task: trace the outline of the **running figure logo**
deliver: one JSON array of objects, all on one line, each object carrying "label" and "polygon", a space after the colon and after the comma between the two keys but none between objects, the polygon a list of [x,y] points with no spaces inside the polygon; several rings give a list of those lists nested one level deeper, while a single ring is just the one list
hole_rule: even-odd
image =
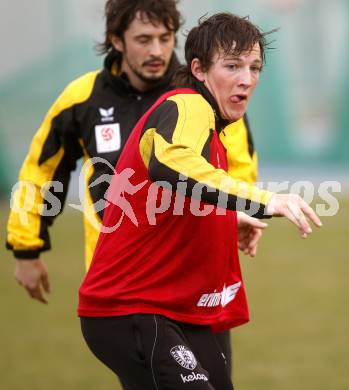
[{"label": "running figure logo", "polygon": [[109,203],[116,205],[122,210],[122,214],[118,223],[113,228],[120,226],[123,219],[125,215],[131,220],[134,225],[138,227],[138,221],[130,203],[129,203],[125,197],[125,193],[132,195],[139,191],[147,182],[147,179],[141,183],[137,185],[133,185],[129,180],[132,176],[134,174],[134,170],[130,168],[125,168],[122,172],[114,174],[108,193],[106,204],[108,206]]}]

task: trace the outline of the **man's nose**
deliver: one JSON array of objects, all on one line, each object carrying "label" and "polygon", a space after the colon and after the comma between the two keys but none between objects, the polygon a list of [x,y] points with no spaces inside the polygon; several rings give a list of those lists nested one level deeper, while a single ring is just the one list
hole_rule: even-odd
[{"label": "man's nose", "polygon": [[163,53],[163,51],[161,43],[158,39],[154,39],[152,42],[150,49],[150,54],[153,56],[157,57],[161,57]]},{"label": "man's nose", "polygon": [[239,84],[242,85],[246,86],[248,87],[252,85],[252,73],[250,69],[248,68],[243,68],[240,73],[239,76]]}]

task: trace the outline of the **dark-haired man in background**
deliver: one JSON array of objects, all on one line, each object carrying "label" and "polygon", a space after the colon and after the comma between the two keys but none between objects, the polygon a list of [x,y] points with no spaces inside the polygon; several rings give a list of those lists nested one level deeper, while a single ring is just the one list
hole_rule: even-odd
[{"label": "dark-haired man in background", "polygon": [[97,207],[104,198],[109,184],[106,179],[96,185],[94,181],[106,174],[111,176],[114,167],[133,127],[140,118],[162,93],[172,89],[171,80],[179,64],[174,51],[176,39],[175,35],[181,24],[181,17],[177,9],[175,0],[108,0],[105,7],[106,25],[105,40],[99,47],[99,53],[105,54],[104,69],[88,73],[71,82],[64,90],[50,109],[34,137],[28,154],[20,171],[19,181],[34,183],[36,190],[34,206],[27,212],[28,224],[22,224],[18,211],[26,195],[25,186],[20,186],[13,197],[16,207],[11,212],[8,223],[7,247],[12,250],[16,259],[16,279],[28,292],[31,297],[45,303],[47,302],[44,292],[49,290],[48,276],[45,264],[39,258],[40,253],[51,248],[48,228],[53,222],[55,216],[40,216],[38,205],[46,202],[40,191],[44,184],[51,181],[60,181],[64,186],[57,191],[53,188],[47,188],[64,205],[71,173],[76,167],[76,162],[81,158],[87,161],[98,158],[86,175],[86,207],[89,213],[85,213],[85,253],[86,269],[89,266],[98,234],[98,226],[101,221],[104,207]]}]

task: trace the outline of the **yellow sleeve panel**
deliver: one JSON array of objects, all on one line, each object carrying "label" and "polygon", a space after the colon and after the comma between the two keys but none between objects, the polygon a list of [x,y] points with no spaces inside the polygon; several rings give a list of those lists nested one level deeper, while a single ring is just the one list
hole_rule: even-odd
[{"label": "yellow sleeve panel", "polygon": [[168,100],[175,102],[178,108],[178,117],[177,124],[172,137],[173,144],[185,145],[200,155],[210,134],[210,129],[215,129],[215,120],[213,110],[207,101],[200,94],[179,94],[171,97]]},{"label": "yellow sleeve panel", "polygon": [[249,152],[248,134],[244,119],[242,118],[236,122],[229,124],[220,134],[220,138],[227,151],[228,167],[228,174],[232,177],[236,179],[245,181],[249,183],[255,183],[257,179],[257,155],[255,151],[253,151],[252,157]]},{"label": "yellow sleeve panel", "polygon": [[270,199],[272,193],[258,188],[253,185],[240,180],[235,179],[227,174],[224,170],[216,168],[211,164],[202,156],[196,153],[189,147],[182,144],[170,144],[160,135],[155,132],[154,140],[155,158],[162,164],[176,172],[184,175],[196,182],[227,194],[243,199],[249,200],[266,205]]},{"label": "yellow sleeve panel", "polygon": [[95,212],[94,204],[89,187],[89,182],[95,171],[95,167],[90,159],[91,157],[88,152],[82,140],[80,140],[80,144],[82,148],[84,154],[84,158],[83,170],[85,187],[84,192],[84,202],[83,206],[84,224],[85,248],[85,268],[86,272],[87,272],[91,264],[94,252],[98,239],[102,222],[99,214]]},{"label": "yellow sleeve panel", "polygon": [[145,131],[140,141],[139,150],[140,148],[140,154],[144,164],[148,170],[149,166],[149,162],[150,162],[152,148],[154,136],[156,129],[154,128],[150,128]]},{"label": "yellow sleeve panel", "polygon": [[[210,136],[210,129],[213,129],[215,123],[213,110],[206,100],[200,95],[175,95],[167,99],[176,103],[178,111],[178,117],[176,126],[174,130],[171,143],[167,141],[161,134],[161,129],[156,129],[154,136],[154,152],[156,160],[163,166],[167,167],[171,172],[184,174],[195,182],[205,185],[234,197],[246,199],[261,204],[266,205],[272,195],[270,192],[262,190],[241,180],[237,180],[230,176],[223,169],[217,169],[211,164],[206,159],[202,154],[204,147]],[[158,169],[160,168],[154,167],[154,173]]]},{"label": "yellow sleeve panel", "polygon": [[52,123],[63,111],[87,100],[91,94],[95,80],[99,71],[95,71],[87,74],[70,83],[49,110],[40,127],[33,138],[28,154],[25,159],[19,174],[19,185],[12,197],[12,205],[7,227],[8,229],[8,236],[7,240],[9,247],[15,251],[23,251],[40,250],[44,245],[44,240],[40,238],[41,220],[41,209],[43,202],[45,191],[43,187],[46,183],[51,181],[55,174],[56,170],[64,155],[64,149],[62,145],[55,154],[41,163],[40,158],[42,154],[45,143],[52,129]]}]

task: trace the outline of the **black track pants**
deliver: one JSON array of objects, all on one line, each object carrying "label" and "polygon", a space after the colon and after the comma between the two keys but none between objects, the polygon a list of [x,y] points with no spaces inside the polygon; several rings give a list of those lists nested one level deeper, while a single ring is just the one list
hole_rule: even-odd
[{"label": "black track pants", "polygon": [[225,356],[229,373],[233,372],[232,371],[232,354],[231,339],[230,332],[228,331],[223,331],[225,332],[215,333],[215,336],[220,347]]},{"label": "black track pants", "polygon": [[174,389],[201,390],[233,390],[230,374],[222,351],[210,327],[186,324],[168,319],[162,316],[138,314],[128,316],[99,318],[85,317],[81,318],[81,326],[84,337],[89,347],[96,357],[112,370],[119,378],[126,390],[170,390]]}]

